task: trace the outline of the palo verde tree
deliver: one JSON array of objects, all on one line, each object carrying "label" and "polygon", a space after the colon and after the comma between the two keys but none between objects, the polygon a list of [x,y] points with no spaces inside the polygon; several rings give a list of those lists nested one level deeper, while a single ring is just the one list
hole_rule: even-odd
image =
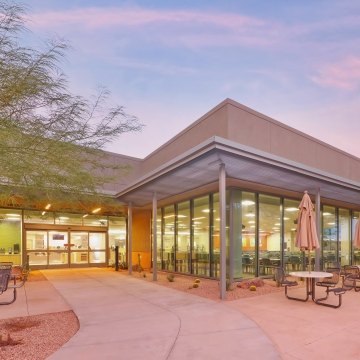
[{"label": "palo verde tree", "polygon": [[70,93],[66,76],[61,71],[60,64],[68,48],[66,42],[62,41],[51,42],[42,49],[21,45],[21,35],[26,31],[24,18],[25,12],[23,6],[9,2],[0,0],[0,199],[3,204],[13,201],[20,197],[31,202],[37,197],[47,198],[52,201],[65,198],[72,201],[82,201],[87,195],[96,196],[102,185],[110,181],[109,175],[117,177],[124,167],[104,161],[103,146],[124,132],[139,131],[142,126],[135,117],[126,114],[122,106],[108,107],[109,93],[105,90],[100,91],[96,98],[91,100]]}]

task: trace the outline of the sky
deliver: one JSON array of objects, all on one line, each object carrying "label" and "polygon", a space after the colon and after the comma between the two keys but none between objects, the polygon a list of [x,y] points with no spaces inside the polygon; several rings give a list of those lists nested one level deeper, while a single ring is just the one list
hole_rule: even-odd
[{"label": "sky", "polygon": [[66,39],[72,47],[61,66],[68,78],[71,91],[88,97],[95,93],[99,86],[104,86],[111,91],[111,102],[124,106],[127,112],[136,116],[145,125],[141,133],[124,134],[106,146],[107,150],[135,157],[145,157],[225,99],[229,98],[360,158],[360,2],[352,0],[304,0],[300,1],[236,0],[223,1],[203,0],[162,1],[80,0],[22,0],[27,7],[28,29],[39,42],[54,38]]}]

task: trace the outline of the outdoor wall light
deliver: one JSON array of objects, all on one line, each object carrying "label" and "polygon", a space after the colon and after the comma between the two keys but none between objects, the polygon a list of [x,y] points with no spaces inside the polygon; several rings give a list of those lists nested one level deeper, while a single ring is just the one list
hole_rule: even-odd
[{"label": "outdoor wall light", "polygon": [[98,213],[101,209],[102,208],[97,208],[92,211],[93,214]]}]

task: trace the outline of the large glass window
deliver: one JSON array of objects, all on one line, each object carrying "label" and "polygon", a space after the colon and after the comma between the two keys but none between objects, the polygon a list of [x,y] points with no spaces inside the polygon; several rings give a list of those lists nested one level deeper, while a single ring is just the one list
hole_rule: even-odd
[{"label": "large glass window", "polygon": [[281,259],[281,228],[282,224],[281,219],[281,213],[280,198],[266,195],[259,195],[259,271],[259,275],[272,276],[274,267],[280,265]]},{"label": "large glass window", "polygon": [[68,243],[68,233],[66,232],[54,231],[50,231],[49,234],[49,244],[48,248],[51,250],[61,250],[68,249],[68,246],[72,246],[73,245]]},{"label": "large glass window", "polygon": [[78,214],[60,213],[55,213],[55,224],[68,225],[82,225],[82,219],[83,221],[82,215]]},{"label": "large glass window", "polygon": [[7,262],[11,262],[16,265],[21,265],[21,228],[22,230],[21,221],[21,212],[16,210],[10,210],[4,209],[0,211],[0,261]]},{"label": "large glass window", "polygon": [[[354,211],[353,214],[351,221],[352,221],[352,243],[355,237],[355,232],[356,226],[359,220],[360,212],[356,211]],[[353,264],[358,265],[360,265],[360,248],[355,246],[353,248]]]},{"label": "large glass window", "polygon": [[215,193],[213,196],[213,216],[211,220],[213,225],[211,235],[212,236],[211,240],[212,252],[213,250],[212,259],[212,265],[213,273],[210,275],[213,277],[219,277],[220,265],[220,213],[219,194]]},{"label": "large glass window", "polygon": [[174,206],[172,205],[164,208],[164,218],[163,216],[164,221],[163,244],[163,256],[162,256],[166,270],[175,271],[175,215]]},{"label": "large glass window", "polygon": [[41,211],[34,211],[24,210],[24,223],[31,223],[50,224],[54,224],[54,214],[53,212]]},{"label": "large glass window", "polygon": [[115,260],[115,246],[118,246],[118,250],[119,260],[120,264],[125,265],[127,261],[126,255],[127,251],[126,244],[126,233],[127,235],[126,226],[126,217],[109,217],[109,227],[108,231],[109,239],[109,250],[110,248],[109,264],[114,264]]},{"label": "large glass window", "polygon": [[193,252],[192,256],[193,262],[193,273],[198,275],[209,276],[210,274],[210,266],[209,239],[210,215],[211,211],[210,207],[209,196],[205,196],[203,197],[194,199],[194,216],[192,220],[193,234],[194,234],[193,243]]},{"label": "large glass window", "polygon": [[284,215],[283,219],[284,227],[284,242],[283,246],[284,250],[284,255],[283,260],[287,272],[301,269],[303,261],[303,255],[299,248],[296,247],[296,234],[300,200],[284,199]]},{"label": "large glass window", "polygon": [[242,255],[241,253],[242,271],[243,277],[254,277],[256,273],[256,258],[257,260],[256,251],[256,225],[257,221],[256,212],[256,199],[254,193],[246,192],[242,192],[241,203],[241,207],[240,216],[241,220],[238,225],[241,226],[241,235],[242,240],[241,243]]},{"label": "large glass window", "polygon": [[165,264],[162,264],[162,237],[163,239],[162,232],[162,211],[161,209],[157,209],[157,219],[156,223],[157,241],[157,268],[160,269],[165,268]]},{"label": "large glass window", "polygon": [[346,209],[339,209],[338,214],[339,212],[339,260],[341,266],[350,264],[351,256],[351,252],[350,219],[350,211]]},{"label": "large glass window", "polygon": [[322,253],[323,264],[325,268],[333,266],[339,262],[337,256],[338,252],[337,241],[337,233],[336,212],[334,207],[330,206],[323,205],[322,220],[323,229],[322,234],[322,243],[323,255]]},{"label": "large glass window", "polygon": [[26,233],[26,242],[27,254],[29,257],[29,265],[47,265],[48,261],[48,255],[47,251],[48,247],[48,235],[47,231],[35,231],[37,230],[32,231],[28,230]]},{"label": "large glass window", "polygon": [[186,201],[178,204],[177,209],[177,238],[176,251],[176,271],[180,272],[189,273],[190,271],[190,261],[191,257],[190,248],[190,201]]}]

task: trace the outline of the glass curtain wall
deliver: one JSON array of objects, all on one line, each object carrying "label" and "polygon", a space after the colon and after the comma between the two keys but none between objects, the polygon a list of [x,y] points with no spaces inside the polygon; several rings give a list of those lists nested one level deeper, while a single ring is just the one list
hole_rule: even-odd
[{"label": "glass curtain wall", "polygon": [[337,258],[338,251],[337,240],[338,236],[337,231],[336,215],[336,211],[335,207],[329,206],[324,205],[322,215],[322,250],[323,268],[332,267],[338,263],[338,256]]},{"label": "glass curtain wall", "polygon": [[203,197],[194,199],[194,213],[192,221],[193,239],[193,252],[192,256],[193,266],[193,273],[197,275],[210,276],[210,254],[209,243],[210,215],[211,211],[210,206],[209,196],[205,196]]},{"label": "glass curtain wall", "polygon": [[[300,199],[296,200],[244,191],[240,189],[227,190],[226,228],[227,246],[227,274],[235,279],[259,276],[272,277],[275,266],[283,266],[287,272],[306,269],[309,257],[296,246],[296,236]],[[158,260],[158,268],[171,271],[218,278],[220,267],[220,222],[219,193],[215,193],[168,206],[158,210],[158,253],[163,255]],[[353,212],[349,210],[323,204],[321,216],[321,242],[322,246],[321,269],[336,265],[360,264],[360,248],[352,248],[352,240],[360,212]],[[315,251],[311,255],[311,265],[315,264]]]},{"label": "glass curtain wall", "polygon": [[191,260],[190,243],[191,236],[190,231],[190,201],[185,201],[177,205],[177,220],[176,247],[176,271],[184,273],[190,273],[190,258]]},{"label": "glass curtain wall", "polygon": [[294,271],[302,269],[303,256],[299,248],[296,247],[296,238],[297,222],[299,211],[299,207],[300,201],[288,199],[284,199],[284,215],[283,219],[284,229],[284,244],[283,246],[284,250],[283,263],[287,272]]},{"label": "glass curtain wall", "polygon": [[0,262],[11,262],[15,265],[21,265],[22,241],[22,232],[21,211],[16,210],[4,209],[0,209]]},{"label": "glass curtain wall", "polygon": [[162,258],[164,263],[164,269],[171,271],[175,271],[175,212],[174,205],[164,207],[164,213],[163,217],[164,221],[164,230],[162,234],[162,238],[163,248]]},{"label": "glass curtain wall", "polygon": [[126,240],[127,236],[126,219],[125,217],[118,218],[114,217],[109,217],[109,228],[108,232],[109,236],[109,252],[110,250],[109,259],[109,265],[115,264],[115,246],[118,246],[118,252],[120,267],[125,268],[127,265],[127,247]]},{"label": "glass curtain wall", "polygon": [[[355,237],[355,232],[356,226],[359,220],[360,216],[360,212],[356,211],[354,211],[351,220],[352,237],[352,241]],[[355,265],[360,265],[360,248],[359,248],[355,246],[353,247],[352,258],[353,262],[351,262]]]},{"label": "glass curtain wall", "polygon": [[259,194],[259,230],[258,228],[259,235],[259,274],[262,276],[273,276],[274,268],[276,266],[280,266],[281,260],[281,228],[282,224],[281,217],[281,209],[280,198],[266,195]]},{"label": "glass curtain wall", "polygon": [[[241,248],[242,277],[255,277],[257,270],[257,255],[257,244],[256,226],[257,222],[256,205],[256,198],[255,193],[246,192],[242,192],[240,197],[241,205],[239,211],[239,216],[241,221],[239,223],[238,228],[242,227],[241,228],[241,235],[239,235],[241,239],[241,243],[237,246]],[[239,232],[240,228],[236,231]]]},{"label": "glass curtain wall", "polygon": [[211,270],[211,277],[219,277],[220,265],[220,213],[219,194],[215,193],[213,196],[213,205],[212,212],[213,216],[210,220],[212,224],[211,239],[211,243],[210,243],[212,251]]},{"label": "glass curtain wall", "polygon": [[339,245],[339,262],[341,266],[348,265],[350,264],[351,256],[351,249],[350,216],[350,212],[348,209],[344,209],[340,208],[338,211],[339,217],[338,225],[339,242],[338,247]]},{"label": "glass curtain wall", "polygon": [[157,239],[157,268],[160,269],[164,268],[165,266],[165,264],[163,264],[162,257],[162,247],[163,249],[162,242],[163,237],[162,224],[162,209],[157,209],[157,219],[156,223]]}]

